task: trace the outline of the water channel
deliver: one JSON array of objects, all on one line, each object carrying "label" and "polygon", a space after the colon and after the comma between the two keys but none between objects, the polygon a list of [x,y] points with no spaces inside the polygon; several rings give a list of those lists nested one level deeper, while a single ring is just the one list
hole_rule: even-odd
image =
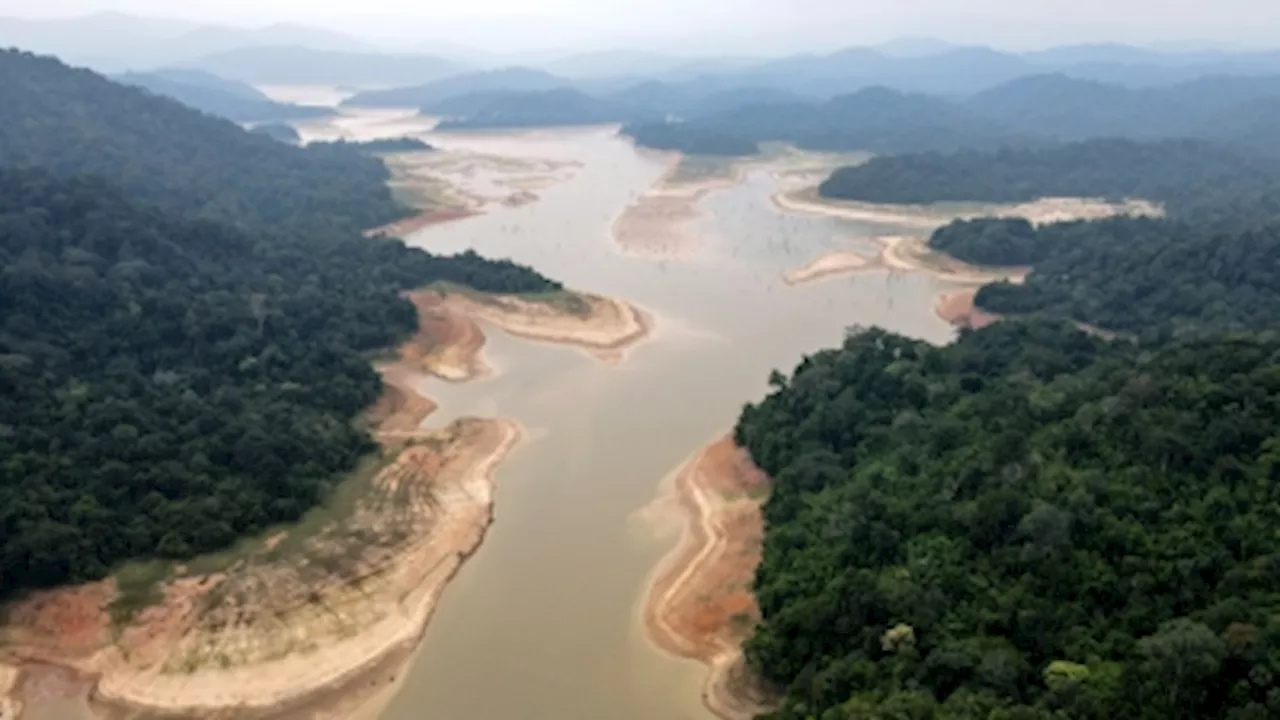
[{"label": "water channel", "polygon": [[795,287],[784,285],[780,274],[833,247],[870,250],[863,238],[898,231],[894,227],[782,215],[770,204],[776,181],[764,170],[753,171],[742,185],[710,194],[702,203],[706,217],[698,229],[704,249],[688,261],[637,259],[621,255],[611,239],[610,226],[621,211],[662,173],[663,165],[605,131],[585,131],[577,135],[443,137],[432,141],[447,149],[576,160],[583,165],[573,179],[542,192],[541,202],[425,229],[407,241],[435,253],[473,248],[486,255],[511,257],[575,288],[623,298],[650,310],[658,319],[656,334],[619,366],[607,366],[571,349],[534,344],[491,331],[486,353],[501,374],[470,384],[429,383],[427,392],[442,404],[434,424],[469,414],[513,417],[530,429],[530,439],[499,470],[496,520],[481,549],[447,590],[411,667],[393,696],[375,700],[376,713],[387,720],[457,720],[515,718],[534,720],[690,720],[710,717],[700,702],[701,665],[668,657],[648,644],[638,617],[646,579],[675,537],[658,532],[642,511],[658,493],[659,482],[698,449],[730,429],[743,402],[761,397],[771,368],[791,369],[805,354],[838,343],[848,325],[877,325],[930,340],[945,341],[953,332],[932,313],[935,296],[947,288],[924,274],[872,272]]}]

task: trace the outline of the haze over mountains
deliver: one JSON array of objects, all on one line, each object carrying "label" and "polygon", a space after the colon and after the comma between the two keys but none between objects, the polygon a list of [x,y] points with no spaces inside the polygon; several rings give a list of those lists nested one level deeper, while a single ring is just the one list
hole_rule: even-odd
[{"label": "haze over mountains", "polygon": [[342,83],[377,86],[420,84],[458,73],[525,65],[579,81],[623,78],[679,81],[715,77],[730,85],[769,85],[803,93],[840,94],[876,84],[920,92],[976,92],[1028,74],[1062,72],[1074,77],[1141,86],[1167,84],[1211,74],[1280,74],[1280,53],[1213,49],[1152,49],[1113,44],[1078,45],[1021,53],[952,45],[932,38],[906,38],[874,46],[780,57],[718,56],[711,52],[692,57],[641,50],[615,50],[579,53],[495,54],[426,39],[410,44],[364,39],[322,28],[296,24],[275,24],[253,29],[180,20],[137,17],[118,13],[103,13],[70,19],[50,20],[0,18],[0,44],[57,56],[102,71],[146,70],[175,65],[201,69],[252,83]]}]

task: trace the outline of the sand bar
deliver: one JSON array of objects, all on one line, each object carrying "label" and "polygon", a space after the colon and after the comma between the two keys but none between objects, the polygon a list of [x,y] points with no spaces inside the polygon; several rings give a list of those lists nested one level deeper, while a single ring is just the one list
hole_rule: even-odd
[{"label": "sand bar", "polygon": [[537,299],[506,295],[490,295],[465,291],[447,290],[439,293],[438,305],[462,316],[486,322],[509,334],[531,340],[573,346],[604,362],[615,364],[623,360],[627,352],[650,334],[655,322],[649,313],[621,300],[583,293],[560,293],[544,299]]},{"label": "sand bar", "polygon": [[760,618],[751,587],[760,556],[764,525],[760,510],[769,480],[728,437],[708,445],[680,469],[656,503],[655,512],[675,514],[684,526],[677,546],[666,556],[652,578],[643,605],[643,618],[649,638],[665,651],[704,662],[710,669],[703,690],[703,701],[708,709],[725,720],[745,720],[770,709],[768,696],[747,672],[740,647]]},{"label": "sand bar", "polygon": [[795,285],[863,269],[870,265],[872,261],[861,255],[847,251],[834,251],[823,255],[803,267],[785,272],[783,276],[785,282],[789,285]]}]

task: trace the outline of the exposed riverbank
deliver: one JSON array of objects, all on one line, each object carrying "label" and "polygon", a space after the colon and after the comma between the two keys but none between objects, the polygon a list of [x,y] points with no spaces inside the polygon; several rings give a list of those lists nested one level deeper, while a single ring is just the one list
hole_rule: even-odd
[{"label": "exposed riverbank", "polygon": [[234,709],[237,717],[321,716],[359,700],[363,693],[389,681],[421,635],[446,584],[479,545],[493,516],[494,470],[521,437],[519,425],[507,420],[462,419],[441,430],[423,430],[418,426],[435,405],[417,395],[399,365],[383,368],[389,395],[374,408],[380,460],[340,486],[326,507],[318,508],[300,522],[238,547],[223,558],[202,558],[170,569],[145,590],[133,586],[129,570],[102,583],[35,594],[9,608],[3,636],[3,656],[16,663],[45,663],[67,669],[92,682],[91,703],[100,716],[210,716]]},{"label": "exposed riverbank", "polygon": [[896,225],[930,231],[954,221],[989,217],[1024,218],[1036,225],[1077,220],[1096,220],[1120,215],[1157,217],[1163,215],[1163,208],[1147,200],[1131,199],[1121,202],[1112,202],[1099,198],[1042,198],[1032,202],[1013,204],[940,204],[932,205],[882,204],[835,200],[822,197],[816,187],[810,187],[781,190],[773,195],[773,202],[781,210],[792,213]]},{"label": "exposed riverbank", "polygon": [[727,436],[703,449],[677,473],[658,501],[658,512],[676,514],[683,526],[679,542],[662,562],[651,581],[643,606],[643,619],[650,638],[667,652],[701,661],[710,669],[703,687],[703,702],[710,711],[726,720],[746,720],[767,709],[767,695],[752,681],[740,648],[760,617],[752,591],[752,580],[760,559],[763,525],[760,508],[768,488],[768,479]]},{"label": "exposed riverbank", "polygon": [[891,270],[909,272],[926,272],[945,282],[964,285],[984,285],[996,282],[1022,283],[1031,271],[1030,267],[989,267],[970,265],[945,254],[932,250],[928,245],[928,238],[920,236],[882,236],[868,239],[882,247],[877,255],[870,257],[847,251],[834,251],[826,253],[804,266],[783,273],[784,281],[791,286],[827,277],[871,270]]},{"label": "exposed riverbank", "polygon": [[603,362],[614,364],[623,361],[627,352],[651,333],[655,322],[649,313],[621,300],[583,293],[563,292],[540,298],[485,294],[462,290],[444,289],[434,291],[436,307],[459,317],[486,322],[511,335],[530,340],[576,347]]},{"label": "exposed riverbank", "polygon": [[51,666],[82,680],[94,712],[105,717],[205,717],[233,711],[237,717],[341,717],[403,672],[449,580],[480,545],[493,517],[494,471],[523,435],[520,426],[511,420],[462,418],[441,429],[421,428],[437,404],[419,391],[424,369],[461,382],[488,370],[479,354],[485,339],[473,317],[541,341],[577,345],[613,359],[650,329],[648,317],[624,302],[596,296],[564,294],[556,303],[456,292],[423,291],[409,294],[419,312],[419,334],[401,346],[395,359],[377,366],[387,390],[364,417],[380,447],[379,455],[335,489],[330,500],[297,523],[247,541],[219,556],[198,558],[184,565],[149,564],[130,568],[102,582],[33,594],[6,608],[6,625],[0,631],[0,719],[9,720],[23,707],[25,667]]}]

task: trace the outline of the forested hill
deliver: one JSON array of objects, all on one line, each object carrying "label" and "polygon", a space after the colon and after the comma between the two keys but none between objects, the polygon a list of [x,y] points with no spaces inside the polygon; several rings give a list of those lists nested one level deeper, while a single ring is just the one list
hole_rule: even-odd
[{"label": "forested hill", "polygon": [[1048,313],[1110,330],[1142,336],[1215,334],[1235,330],[1266,331],[1280,326],[1280,224],[1273,221],[1244,229],[1229,229],[1197,223],[1120,219],[1092,222],[1061,223],[1035,227],[1022,220],[983,219],[954,223],[937,231],[929,241],[934,248],[969,262],[994,265],[1032,265],[1033,271],[1022,285],[994,284],[981,288],[976,298],[978,306],[993,313],[1018,315]]},{"label": "forested hill", "polygon": [[99,578],[124,559],[149,557],[180,558],[223,547],[242,535],[297,517],[326,493],[372,444],[352,421],[381,391],[369,357],[417,328],[414,310],[399,294],[439,280],[497,292],[547,292],[561,287],[528,268],[475,255],[436,257],[391,240],[367,240],[357,231],[401,213],[384,187],[385,167],[356,147],[295,149],[147,93],[41,58],[5,52],[0,61],[0,287],[0,597],[26,588]]},{"label": "forested hill", "polygon": [[24,587],[98,578],[120,559],[149,556],[182,557],[224,546],[242,534],[297,517],[371,446],[349,421],[378,395],[380,385],[366,353],[399,340],[416,326],[413,308],[396,293],[440,279],[495,291],[542,291],[558,287],[525,268],[468,255],[440,259],[389,241],[322,243],[285,236],[257,236],[135,204],[98,180],[57,180],[37,171],[0,171],[0,395],[5,398],[0,430],[0,586],[4,593]]},{"label": "forested hill", "polygon": [[989,151],[968,150],[954,153],[917,153],[877,157],[862,165],[837,169],[820,187],[820,195],[833,199],[891,203],[979,202],[1006,203],[1031,201],[1043,197],[1141,198],[1163,203],[1168,214],[1174,217],[1201,216],[1208,212],[1224,214],[1246,208],[1255,216],[1268,212],[1280,216],[1280,160],[1240,153],[1202,141],[1187,140],[1144,143],[1127,140],[1092,140],[1056,146]]},{"label": "forested hill", "polygon": [[333,115],[334,111],[329,108],[297,105],[272,101],[264,96],[258,97],[236,86],[241,84],[193,71],[161,71],[150,73],[126,73],[112,78],[117,82],[140,87],[159,95],[170,97],[192,108],[236,122],[299,120]]},{"label": "forested hill", "polygon": [[1280,459],[1280,344],[1250,336],[1148,348],[1122,343],[1110,345],[1061,325],[1009,321],[966,335],[942,349],[876,330],[854,333],[838,348],[807,358],[790,378],[775,376],[770,397],[743,410],[735,436],[775,482],[765,508],[767,532],[755,589],[764,618],[747,647],[749,660],[787,693],[773,720],[849,720],[871,718],[1054,720],[1260,719],[1280,716],[1280,556],[1280,500],[1274,491]]},{"label": "forested hill", "polygon": [[171,100],[109,81],[89,71],[69,68],[56,60],[14,51],[0,51],[0,87],[4,87],[4,100],[0,104],[0,166],[40,166],[60,175],[93,174],[121,187],[127,194],[187,208],[204,217],[245,225],[299,228],[318,231],[356,231],[383,224],[406,213],[393,202],[385,183],[388,174],[381,162],[348,147],[293,148],[266,137],[249,134],[231,122],[207,116]]},{"label": "forested hill", "polygon": [[785,141],[807,149],[828,151],[861,150],[880,153],[951,151],[967,148],[994,148],[1044,143],[1042,139],[1012,129],[975,114],[944,99],[881,88],[870,88],[823,102],[751,103],[745,98],[739,107],[660,126],[640,125],[625,130],[643,144],[654,138],[665,149],[680,149],[695,153],[710,138],[720,137],[728,139],[715,141],[718,147],[728,147],[731,141],[751,148],[764,141]]}]

